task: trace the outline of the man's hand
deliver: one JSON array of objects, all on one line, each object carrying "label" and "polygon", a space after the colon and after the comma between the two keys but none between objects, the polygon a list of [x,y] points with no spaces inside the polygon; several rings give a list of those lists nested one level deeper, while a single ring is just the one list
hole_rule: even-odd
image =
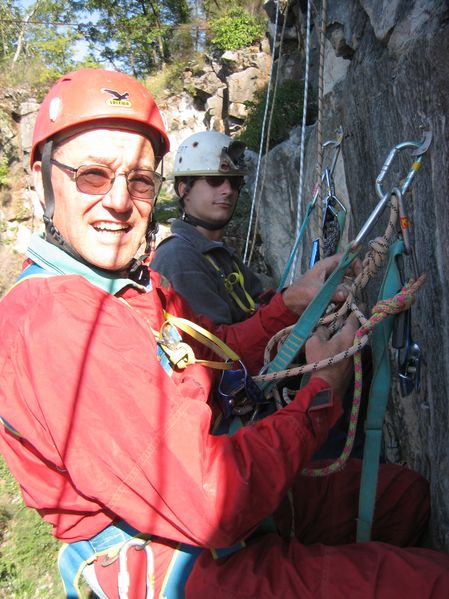
[{"label": "man's hand", "polygon": [[[309,270],[290,286],[284,290],[282,295],[285,305],[290,309],[298,314],[301,314],[319,291],[328,277],[336,268],[343,254],[336,254],[319,261]],[[332,298],[333,303],[341,304],[346,298],[348,294],[347,289],[343,284],[339,284]],[[356,275],[360,272],[362,267],[360,260],[354,260],[349,269],[348,275]]]},{"label": "man's hand", "polygon": [[[318,327],[314,334],[307,341],[305,348],[307,363],[314,363],[337,354],[352,346],[356,331],[359,327],[358,321],[355,315],[351,314],[341,329],[331,337],[327,327]],[[351,378],[352,368],[352,359],[349,358],[342,361],[314,372],[310,378],[323,378],[341,399],[347,389]]]}]

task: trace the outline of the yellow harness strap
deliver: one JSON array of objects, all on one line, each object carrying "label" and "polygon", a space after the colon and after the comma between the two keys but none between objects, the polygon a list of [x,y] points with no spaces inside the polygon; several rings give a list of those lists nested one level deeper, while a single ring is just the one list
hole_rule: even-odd
[{"label": "yellow harness strap", "polygon": [[[138,309],[136,310],[143,316],[156,340],[157,344],[169,360],[170,364],[180,369],[185,369],[188,365],[196,363],[219,370],[231,370],[236,362],[240,362],[240,357],[226,344],[220,339],[199,325],[184,318],[178,317],[171,314],[164,310],[163,312],[165,320],[159,331],[155,330],[151,325],[146,315]],[[189,344],[183,341],[177,329],[186,333],[213,351],[225,361],[220,361],[202,360],[196,358],[193,350]],[[117,298],[134,311],[134,309],[124,297]]]},{"label": "yellow harness strap", "polygon": [[[202,327],[193,322],[183,318],[172,315],[164,311],[165,321],[156,336],[158,343],[162,348],[169,358],[171,363],[182,369],[190,364],[197,363],[216,369],[223,370],[228,370],[233,367],[233,363],[240,360],[239,356],[227,345],[220,339]],[[176,327],[213,351],[225,361],[219,361],[201,360],[196,358],[192,349],[187,343],[180,341],[173,341],[172,337],[169,333],[169,328],[172,326]]]},{"label": "yellow harness strap", "polygon": [[[223,271],[209,254],[204,254],[205,257],[219,274],[223,279],[226,290],[233,300],[244,313],[250,316],[256,312],[257,307],[253,299],[244,287],[244,278],[242,273],[234,261],[233,264],[235,271],[226,276]],[[239,285],[245,296],[248,305],[245,305],[241,299],[238,296],[234,289],[235,285]]]}]

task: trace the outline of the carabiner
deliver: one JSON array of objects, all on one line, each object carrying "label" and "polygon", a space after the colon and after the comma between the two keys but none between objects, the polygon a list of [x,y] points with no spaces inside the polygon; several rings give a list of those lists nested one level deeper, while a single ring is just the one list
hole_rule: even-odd
[{"label": "carabiner", "polygon": [[378,196],[381,200],[389,196],[389,192],[384,192],[382,186],[383,181],[386,175],[389,170],[394,159],[397,154],[404,149],[408,148],[412,148],[416,149],[411,154],[417,157],[412,164],[405,180],[401,188],[402,195],[406,195],[405,194],[415,174],[421,165],[423,155],[429,147],[432,139],[432,132],[426,132],[423,141],[419,142],[413,141],[407,141],[397,144],[390,152],[376,180],[376,189]]},{"label": "carabiner", "polygon": [[411,336],[409,336],[405,350],[397,350],[397,362],[401,394],[404,398],[409,395],[415,388],[418,392],[420,389],[420,379],[422,355],[420,347],[411,340]]},{"label": "carabiner", "polygon": [[[324,200],[322,225],[324,248],[324,258],[335,254],[338,250],[338,248],[345,225],[347,211],[345,207],[335,194],[329,194]],[[312,268],[317,261],[321,259],[319,246],[320,246],[319,238],[313,240],[311,254],[309,261],[309,268]],[[333,189],[332,184],[328,188]]]},{"label": "carabiner", "polygon": [[[330,168],[326,168],[323,172],[321,176],[321,182],[326,181],[329,188],[329,180],[332,179],[333,175],[341,148],[341,145],[343,137],[343,131],[341,127],[337,130],[337,140],[329,140],[325,142],[322,146],[323,150],[327,148],[334,148],[334,153]],[[315,207],[318,198],[319,192],[319,183],[317,183],[313,189],[312,200],[310,204],[312,209]]]},{"label": "carabiner", "polygon": [[379,198],[379,201],[356,237],[351,244],[351,248],[355,249],[365,238],[379,218],[390,199],[391,193],[383,191],[382,184],[384,179],[394,159],[398,152],[406,148],[415,148],[413,154],[417,157],[412,164],[404,182],[400,190],[404,197],[416,173],[420,167],[424,153],[430,145],[431,139],[431,132],[426,132],[423,142],[407,141],[397,144],[390,152],[376,180],[376,191]]}]

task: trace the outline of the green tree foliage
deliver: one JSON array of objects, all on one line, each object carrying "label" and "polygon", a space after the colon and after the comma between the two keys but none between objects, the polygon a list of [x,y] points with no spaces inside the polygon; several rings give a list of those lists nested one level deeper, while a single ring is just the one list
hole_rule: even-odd
[{"label": "green tree foliage", "polygon": [[215,46],[221,50],[234,50],[251,45],[254,42],[263,38],[265,34],[265,25],[259,20],[240,8],[232,8],[225,16],[212,20],[210,25],[213,35],[211,41]]},{"label": "green tree foliage", "polygon": [[200,0],[199,2],[195,2],[196,5],[201,5],[201,9],[204,13],[207,20],[220,18],[226,15],[231,10],[238,9],[241,11],[242,9],[249,13],[250,15],[259,17],[265,14],[263,8],[264,0]]},{"label": "green tree foliage", "polygon": [[124,0],[90,0],[82,2],[73,1],[67,2],[80,18],[87,13],[91,16],[90,20],[78,28],[89,43],[92,57],[130,72],[137,77],[142,77],[163,67],[171,58],[170,45],[174,32],[179,25],[188,22],[190,10],[187,0],[146,1]]},{"label": "green tree foliage", "polygon": [[[271,122],[269,142],[269,147],[271,148],[287,139],[292,128],[301,124],[302,117],[304,96],[303,82],[288,80],[278,86],[273,107],[273,93],[270,93],[270,100],[267,113],[271,116]],[[240,139],[252,150],[259,151],[263,120],[267,98],[267,89],[258,92],[255,97],[255,101],[250,106],[250,110]],[[307,124],[311,124],[317,117],[316,95],[310,89],[307,111]]]},{"label": "green tree foliage", "polygon": [[2,458],[0,456],[0,597],[7,597],[11,599],[22,599],[26,597],[46,597],[46,599],[56,599],[62,596],[62,584],[59,578],[56,563],[57,554],[61,544],[51,537],[49,527],[34,510],[26,509],[21,499],[18,486],[9,472]]},{"label": "green tree foliage", "polygon": [[14,55],[15,50],[14,46],[14,42],[17,38],[19,34],[21,15],[19,9],[15,6],[15,2],[8,0],[2,0],[0,3],[0,33],[1,53],[0,60],[2,61]]},{"label": "green tree foliage", "polygon": [[44,89],[62,73],[77,67],[79,64],[74,57],[74,45],[81,38],[76,26],[72,21],[73,13],[64,0],[36,0],[25,8],[22,2],[10,0],[0,2],[0,39],[2,43],[2,52],[0,56],[0,74],[4,85],[18,85]]}]

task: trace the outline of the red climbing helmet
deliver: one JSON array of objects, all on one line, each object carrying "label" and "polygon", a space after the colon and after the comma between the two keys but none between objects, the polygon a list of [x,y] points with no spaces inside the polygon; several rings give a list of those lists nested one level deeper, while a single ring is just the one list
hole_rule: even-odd
[{"label": "red climbing helmet", "polygon": [[100,69],[86,68],[66,74],[55,83],[44,99],[38,113],[35,125],[30,160],[31,166],[39,157],[38,145],[53,137],[60,132],[89,123],[93,124],[106,119],[131,123],[148,136],[152,141],[156,157],[161,158],[169,151],[169,142],[161,115],[152,97],[145,86],[129,75],[119,72]]}]

